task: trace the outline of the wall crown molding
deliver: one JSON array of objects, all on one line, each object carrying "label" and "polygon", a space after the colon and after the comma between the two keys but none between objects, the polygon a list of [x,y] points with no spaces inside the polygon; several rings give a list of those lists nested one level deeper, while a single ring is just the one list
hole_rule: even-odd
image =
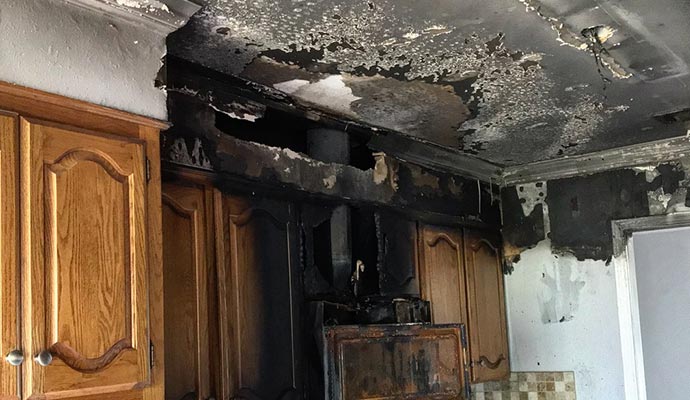
[{"label": "wall crown molding", "polygon": [[501,180],[504,186],[511,186],[524,183],[544,181],[567,178],[577,176],[588,175],[611,170],[663,163],[664,162],[683,159],[690,156],[690,137],[686,135],[626,146],[575,156],[537,162],[523,165],[503,167]]}]

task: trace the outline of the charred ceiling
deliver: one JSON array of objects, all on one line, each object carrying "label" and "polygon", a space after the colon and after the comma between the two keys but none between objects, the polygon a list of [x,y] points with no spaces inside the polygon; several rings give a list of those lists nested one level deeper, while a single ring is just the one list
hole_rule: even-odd
[{"label": "charred ceiling", "polygon": [[176,56],[229,75],[237,76],[285,93],[294,101],[337,116],[458,150],[501,165],[516,165],[685,134],[685,128],[678,112],[690,106],[687,92],[690,51],[684,42],[690,33],[690,23],[679,16],[687,15],[688,5],[680,0],[661,0],[653,5],[640,0],[622,2],[579,0],[564,3],[553,0],[493,0],[481,2],[390,0],[293,0],[277,2],[262,0],[203,0],[204,6],[186,27],[169,37],[169,51]]}]

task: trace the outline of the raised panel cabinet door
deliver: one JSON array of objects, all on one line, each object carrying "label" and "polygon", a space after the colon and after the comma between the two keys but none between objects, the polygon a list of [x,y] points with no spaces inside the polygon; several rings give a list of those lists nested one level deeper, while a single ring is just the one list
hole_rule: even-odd
[{"label": "raised panel cabinet door", "polygon": [[427,225],[420,225],[420,274],[423,298],[430,302],[433,323],[437,324],[458,323],[467,323],[467,311],[463,240],[462,233],[453,229]]},{"label": "raised panel cabinet door", "polygon": [[37,121],[22,119],[20,141],[22,159],[20,168],[21,198],[23,309],[23,343],[29,360],[23,364],[23,394],[27,399],[65,399],[85,396],[89,399],[132,399],[141,397],[141,389],[150,383],[147,274],[145,143],[137,139],[82,131]]},{"label": "raised panel cabinet door", "polygon": [[210,381],[208,307],[208,277],[212,261],[209,246],[209,235],[207,209],[208,197],[204,187],[163,184],[163,221],[164,302],[165,348],[165,400],[206,400],[210,395]]},{"label": "raised panel cabinet door", "polygon": [[231,338],[228,370],[232,382],[229,397],[238,396],[271,400],[289,396],[302,397],[300,314],[299,257],[294,206],[288,203],[265,199],[261,200],[227,196],[224,201],[229,240],[229,270],[226,298],[231,317],[226,327]]},{"label": "raised panel cabinet door", "polygon": [[12,365],[6,357],[13,351],[20,351],[15,355],[23,355],[19,339],[18,331],[20,326],[18,296],[18,227],[17,186],[18,170],[17,119],[14,115],[0,111],[0,263],[0,298],[2,302],[0,310],[0,399],[17,399],[19,395],[18,382],[19,366]]},{"label": "raised panel cabinet door", "polygon": [[465,237],[466,251],[466,262],[468,287],[470,351],[472,362],[472,382],[479,382],[499,380],[507,377],[510,372],[504,294],[504,282],[500,259],[500,255],[496,241],[487,239],[478,232],[466,231]]}]

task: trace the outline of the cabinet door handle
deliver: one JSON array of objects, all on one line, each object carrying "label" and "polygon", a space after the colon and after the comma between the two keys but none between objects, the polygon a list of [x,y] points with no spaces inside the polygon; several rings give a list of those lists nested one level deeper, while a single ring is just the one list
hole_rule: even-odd
[{"label": "cabinet door handle", "polygon": [[34,361],[39,364],[39,365],[44,367],[48,366],[52,363],[53,357],[50,351],[46,350],[42,350],[34,359]]},{"label": "cabinet door handle", "polygon": [[22,351],[17,349],[10,351],[5,358],[8,363],[13,366],[18,366],[22,364],[24,360],[24,356]]},{"label": "cabinet door handle", "polygon": [[481,356],[479,357],[479,361],[475,362],[475,364],[491,369],[497,369],[500,365],[506,358],[502,353],[495,362],[491,362],[486,356]]}]

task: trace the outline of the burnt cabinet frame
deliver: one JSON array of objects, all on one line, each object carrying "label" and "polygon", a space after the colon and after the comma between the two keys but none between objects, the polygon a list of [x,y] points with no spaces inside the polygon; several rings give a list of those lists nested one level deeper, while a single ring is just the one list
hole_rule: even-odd
[{"label": "burnt cabinet frame", "polygon": [[[169,361],[166,367],[166,398],[173,400],[188,399],[206,400],[217,396],[216,358],[213,345],[218,339],[217,329],[216,278],[215,207],[216,190],[204,184],[203,179],[191,175],[187,181],[167,182],[163,184],[163,217],[165,300],[165,325],[168,338],[166,342],[166,353],[179,353],[170,357],[177,358],[186,351],[187,361],[191,358],[193,365],[179,362]],[[166,207],[170,213],[183,224],[188,221],[189,232],[166,232],[171,221],[166,221]],[[176,243],[175,248],[169,248],[165,241],[168,235],[182,237],[185,233],[189,235],[188,243]],[[188,250],[190,258],[187,270],[173,270],[172,268],[185,268],[180,259]],[[179,392],[180,384],[188,384],[186,393]],[[177,385],[178,392],[172,397],[171,388]],[[180,311],[172,310],[172,306],[189,308]],[[186,244],[190,248],[182,249]],[[192,348],[180,348],[186,345]]]},{"label": "burnt cabinet frame", "polygon": [[[302,356],[302,290],[296,205],[284,201],[228,195],[223,195],[222,232],[223,262],[219,264],[220,329],[222,358],[221,395],[223,399],[235,398],[262,399],[271,400],[288,396],[302,397],[304,390],[304,370]],[[273,237],[277,242],[264,242],[275,246],[269,249],[259,247],[264,239]],[[279,339],[287,340],[286,347],[277,346]],[[272,324],[283,323],[284,332]],[[266,356],[272,357],[270,364]],[[272,315],[285,318],[271,318]],[[282,295],[275,290],[283,290]],[[279,313],[282,308],[287,313]]]}]

